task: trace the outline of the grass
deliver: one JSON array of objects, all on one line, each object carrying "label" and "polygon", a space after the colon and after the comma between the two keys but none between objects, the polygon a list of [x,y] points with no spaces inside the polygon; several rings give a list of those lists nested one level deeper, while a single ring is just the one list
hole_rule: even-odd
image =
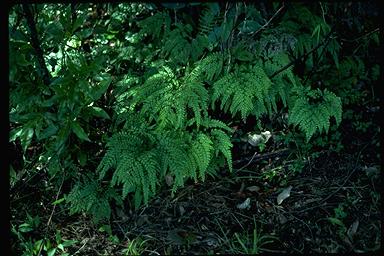
[{"label": "grass", "polygon": [[263,251],[263,246],[272,243],[278,238],[270,235],[263,235],[260,229],[259,233],[254,215],[253,217],[254,226],[251,234],[247,231],[240,233],[235,232],[230,240],[220,225],[219,226],[222,232],[223,236],[223,244],[227,245],[227,249],[226,253],[237,254],[257,254]]}]

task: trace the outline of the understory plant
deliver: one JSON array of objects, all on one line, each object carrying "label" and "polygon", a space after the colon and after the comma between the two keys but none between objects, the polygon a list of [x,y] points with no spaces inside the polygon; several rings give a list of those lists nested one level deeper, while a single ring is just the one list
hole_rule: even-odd
[{"label": "understory plant", "polygon": [[[279,113],[287,113],[286,126],[305,137],[304,143],[337,127],[342,121],[342,101],[329,78],[319,86],[317,82],[318,74],[312,75],[320,65],[322,72],[352,70],[354,60],[340,53],[339,39],[331,23],[332,19],[327,20],[316,6],[306,7],[303,3],[269,5],[271,15],[263,10],[258,4],[232,3],[200,3],[159,5],[147,3],[93,5],[60,5],[55,19],[53,5],[37,5],[35,11],[41,13],[35,24],[29,19],[23,23],[23,11],[28,18],[28,8],[16,6],[10,16],[10,75],[11,91],[10,98],[11,142],[20,141],[24,153],[33,142],[44,145],[40,162],[46,163],[47,174],[59,181],[63,175],[70,186],[65,198],[71,213],[90,212],[96,221],[110,218],[113,205],[122,206],[126,198],[137,208],[147,203],[163,188],[167,178],[173,194],[189,180],[204,181],[208,175],[215,175],[221,167],[232,171],[233,126],[255,117],[258,123]],[[42,33],[40,47],[36,46],[36,32]],[[339,76],[340,82],[350,78]]]}]

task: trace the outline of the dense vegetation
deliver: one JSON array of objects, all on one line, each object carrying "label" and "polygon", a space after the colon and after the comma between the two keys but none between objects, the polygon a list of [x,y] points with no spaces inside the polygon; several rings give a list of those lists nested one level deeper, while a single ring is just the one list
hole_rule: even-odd
[{"label": "dense vegetation", "polygon": [[[14,5],[9,12],[9,72],[10,92],[9,107],[10,127],[9,144],[12,154],[10,173],[12,251],[18,255],[126,254],[218,253],[255,253],[269,251],[304,252],[365,252],[380,249],[380,196],[378,192],[380,167],[377,82],[380,74],[379,59],[378,7],[371,3],[223,3],[183,3],[161,4],[139,3],[105,4],[56,4]],[[205,229],[180,231],[172,222],[191,223],[196,221],[194,211],[200,212],[201,199],[209,210]],[[78,223],[86,230],[103,234],[91,244],[102,244],[108,239],[108,246],[92,248],[87,241],[68,232],[68,227]],[[210,200],[214,197],[221,197],[221,208],[234,222],[212,224],[209,214],[219,209]],[[156,225],[147,219],[150,214],[169,227],[161,233],[152,233]],[[309,220],[300,215],[315,208],[324,210]],[[279,218],[279,228],[269,224],[272,212]],[[305,241],[290,238],[296,232],[302,232]],[[206,232],[220,235],[207,242]],[[209,194],[209,186],[217,189],[213,195]],[[174,214],[163,215],[170,208]],[[245,219],[238,221],[237,212]]]}]

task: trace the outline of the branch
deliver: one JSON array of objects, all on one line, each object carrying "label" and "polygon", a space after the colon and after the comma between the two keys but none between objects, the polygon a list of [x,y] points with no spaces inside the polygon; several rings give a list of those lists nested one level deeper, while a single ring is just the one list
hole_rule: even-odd
[{"label": "branch", "polygon": [[316,66],[320,62],[321,58],[325,51],[325,49],[329,43],[331,38],[330,36],[326,38],[324,45],[324,47],[323,47],[321,52],[316,61],[316,65],[314,63],[313,65],[310,72],[307,75],[303,83],[304,84],[305,84],[315,71],[316,67]]},{"label": "branch", "polygon": [[298,58],[289,63],[285,66],[281,68],[282,69],[276,71],[276,72],[271,75],[270,79],[271,79],[280,73],[287,69],[294,64],[300,60],[303,59],[307,58],[307,56],[308,56],[327,43],[333,32],[333,27],[330,32],[329,32],[324,40],[311,50],[308,52],[304,54]]},{"label": "branch", "polygon": [[341,38],[341,41],[348,42],[354,42],[366,37],[372,34],[381,31],[379,30],[381,29],[377,28],[373,30],[354,39],[345,39]]},{"label": "branch", "polygon": [[261,30],[265,29],[278,14],[283,10],[285,6],[284,2],[283,1],[282,5],[273,15],[263,26],[256,31],[254,32],[249,33],[251,34],[258,34]]},{"label": "branch", "polygon": [[289,154],[291,150],[287,149],[283,149],[278,151],[257,155],[256,153],[251,157],[249,157],[242,159],[234,161],[233,160],[233,165],[236,165],[241,163],[248,162],[246,165],[241,168],[242,169],[249,165],[250,163],[259,161],[275,157],[280,156],[284,156]]},{"label": "branch", "polygon": [[23,4],[23,8],[27,22],[30,32],[31,39],[31,43],[36,53],[36,55],[40,68],[43,78],[42,76],[45,85],[49,85],[51,81],[51,77],[49,73],[43,56],[43,52],[40,46],[40,43],[37,34],[36,24],[33,18],[32,12],[27,4]]}]

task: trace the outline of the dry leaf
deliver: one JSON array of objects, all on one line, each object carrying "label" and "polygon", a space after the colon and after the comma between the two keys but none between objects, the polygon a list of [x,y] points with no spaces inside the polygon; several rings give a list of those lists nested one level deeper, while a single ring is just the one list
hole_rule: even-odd
[{"label": "dry leaf", "polygon": [[280,205],[284,200],[290,196],[290,191],[291,193],[292,186],[290,186],[288,187],[281,192],[277,197],[277,204]]},{"label": "dry leaf", "polygon": [[185,212],[185,210],[183,206],[181,205],[179,205],[180,216],[181,215],[182,217]]},{"label": "dry leaf", "polygon": [[237,205],[237,208],[240,209],[246,209],[250,208],[250,198],[248,198],[242,203]]},{"label": "dry leaf", "polygon": [[246,189],[251,192],[258,192],[260,189],[260,187],[256,186],[249,186],[251,187],[247,187]]},{"label": "dry leaf", "polygon": [[253,133],[248,134],[248,143],[252,145],[252,146],[256,146],[260,144],[261,143],[266,143],[270,138],[272,136],[270,132],[269,131],[265,131],[260,134],[251,134]]},{"label": "dry leaf", "polygon": [[165,175],[165,179],[166,183],[168,186],[172,186],[173,182],[173,178],[170,174],[166,174],[168,175]]},{"label": "dry leaf", "polygon": [[354,221],[349,228],[347,232],[348,237],[352,240],[352,238],[356,233],[359,225],[359,221],[358,219]]}]

